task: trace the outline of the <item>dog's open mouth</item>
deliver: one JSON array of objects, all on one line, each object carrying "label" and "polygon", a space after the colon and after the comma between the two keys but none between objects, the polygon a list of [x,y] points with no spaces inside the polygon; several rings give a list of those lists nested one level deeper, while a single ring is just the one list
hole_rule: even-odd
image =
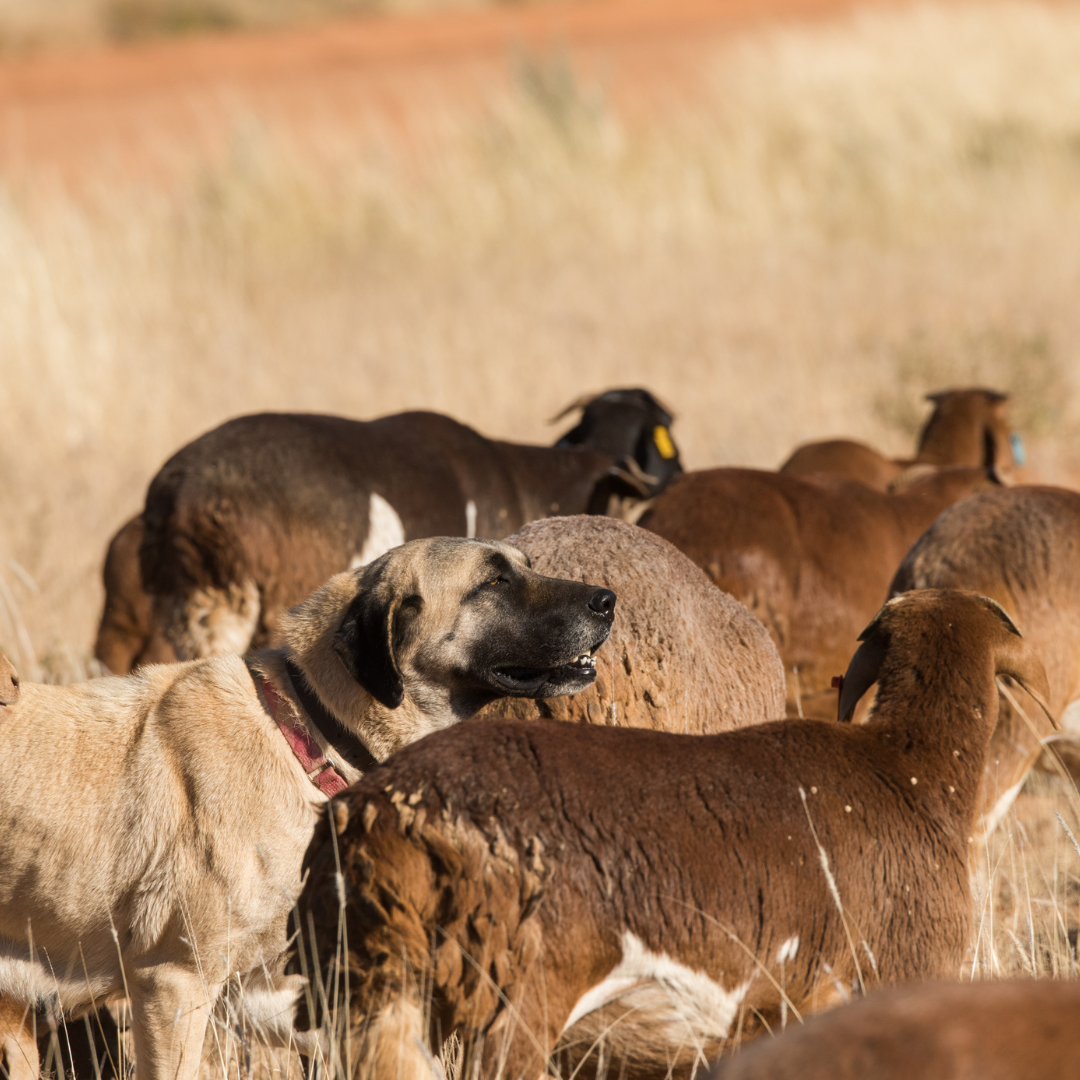
[{"label": "dog's open mouth", "polygon": [[513,694],[530,696],[542,692],[547,695],[581,689],[593,682],[596,676],[595,648],[581,654],[568,663],[551,668],[541,669],[509,666],[495,667],[493,674],[496,682]]}]

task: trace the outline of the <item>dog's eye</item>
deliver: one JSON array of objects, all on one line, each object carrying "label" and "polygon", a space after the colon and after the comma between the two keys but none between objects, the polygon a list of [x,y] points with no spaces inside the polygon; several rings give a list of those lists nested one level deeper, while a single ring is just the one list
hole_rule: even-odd
[{"label": "dog's eye", "polygon": [[503,576],[499,576],[484,583],[489,586],[491,586],[509,583],[509,579]]}]

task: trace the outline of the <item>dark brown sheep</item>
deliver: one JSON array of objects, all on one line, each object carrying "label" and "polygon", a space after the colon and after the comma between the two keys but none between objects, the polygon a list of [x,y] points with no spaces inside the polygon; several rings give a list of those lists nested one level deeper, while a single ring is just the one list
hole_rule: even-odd
[{"label": "dark brown sheep", "polygon": [[623,725],[694,734],[733,729],[782,715],[784,707],[784,674],[777,651],[765,628],[743,605],[718,589],[688,558],[663,539],[641,528],[605,517],[577,516],[546,519],[529,524],[506,540],[524,552],[538,573],[607,586],[619,596],[618,614],[608,643],[598,661],[596,682],[585,691],[565,698],[500,700],[486,707],[485,715],[530,718],[542,717],[607,725]]},{"label": "dark brown sheep", "polygon": [[709,1080],[982,1080],[1060,1080],[1080,1074],[1080,982],[1007,980],[969,984],[947,983],[891,989],[817,1017],[775,1039],[765,1039],[719,1062]]},{"label": "dark brown sheep", "polygon": [[776,642],[788,676],[788,714],[822,718],[835,717],[836,699],[831,680],[843,671],[854,649],[856,637],[887,594],[888,584],[908,548],[942,510],[978,489],[995,485],[992,477],[980,469],[954,468],[923,478],[901,492],[887,495],[858,483],[827,478],[805,478],[749,469],[718,469],[687,473],[656,499],[639,523],[664,537],[689,556],[721,588],[745,604],[764,623]]},{"label": "dark brown sheep", "polygon": [[[1062,719],[1067,733],[1053,744],[1072,771],[1080,765],[1079,725],[1065,713],[1070,704],[1080,700],[1080,494],[1065,489],[1033,486],[984,491],[942,513],[907,553],[891,583],[890,594],[931,587],[969,589],[997,600],[1015,621],[1044,664],[1049,679],[1051,712]],[[988,784],[997,804],[988,821],[990,828],[1007,809],[1032,762],[1040,755],[1040,744],[1055,734],[1048,720],[1028,702],[1018,701],[1019,710],[1007,701],[1002,707],[1000,728],[991,751]],[[1048,759],[1043,767],[1055,768]]]},{"label": "dark brown sheep", "polygon": [[[673,450],[667,427],[671,415],[644,391],[617,391],[584,404],[583,421],[555,448],[491,441],[446,416],[415,411],[364,423],[332,416],[269,414],[237,418],[178,450],[151,482],[142,521],[129,522],[113,540],[105,567],[106,603],[95,652],[106,668],[121,673],[134,664],[165,659],[170,648],[185,659],[273,644],[278,616],[337,571],[364,564],[405,540],[438,535],[503,538],[529,520],[555,513],[602,512],[626,498],[647,496],[681,469],[676,455],[661,479],[646,474],[652,442]],[[619,464],[625,444],[642,457]]]},{"label": "dark brown sheep", "polygon": [[136,667],[151,663],[165,663],[175,661],[177,656],[171,645],[153,625],[151,597],[143,590],[139,559],[139,552],[144,534],[142,514],[129,520],[113,537],[107,550],[103,570],[105,605],[94,649],[96,659],[111,673],[127,673]]},{"label": "dark brown sheep", "polygon": [[1042,695],[1047,682],[1038,659],[994,601],[952,591],[927,591],[889,601],[865,632],[846,681],[841,707],[848,716],[863,689],[879,679],[877,712],[865,726],[788,720],[705,737],[537,721],[469,721],[403,749],[338,799],[309,851],[310,878],[301,903],[301,925],[313,927],[328,987],[348,988],[349,1077],[424,1077],[441,1038],[457,1031],[464,1049],[462,1076],[536,1080],[557,1047],[574,1062],[587,1054],[604,1018],[604,1053],[611,1076],[684,1075],[734,1041],[833,1003],[854,985],[957,976],[973,922],[968,859],[980,777],[997,713],[996,675],[1007,674]]},{"label": "dark brown sheep", "polygon": [[940,468],[955,465],[994,468],[1004,477],[1015,466],[1022,466],[1022,444],[1009,425],[1007,394],[985,389],[947,390],[926,396],[935,406],[921,433],[915,458],[908,460],[890,459],[864,444],[852,440],[838,439],[806,444],[796,449],[780,468],[781,472],[798,476],[821,474],[855,480],[884,492],[909,477],[917,478],[925,468]]}]

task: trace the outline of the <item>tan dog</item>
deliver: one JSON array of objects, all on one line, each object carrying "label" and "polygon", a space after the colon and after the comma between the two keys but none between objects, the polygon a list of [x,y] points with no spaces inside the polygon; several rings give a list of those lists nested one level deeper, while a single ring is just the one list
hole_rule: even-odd
[{"label": "tan dog", "polygon": [[[197,1074],[208,1015],[230,979],[244,979],[244,1008],[270,1041],[292,1040],[304,1053],[316,1050],[317,1036],[292,1036],[291,1023],[299,979],[282,977],[289,913],[300,890],[302,859],[325,799],[400,746],[469,715],[497,696],[570,694],[595,679],[593,653],[609,636],[615,598],[609,590],[537,575],[518,550],[496,542],[435,538],[399,546],[362,570],[339,574],[285,617],[282,648],[259,653],[249,666],[236,655],[144,669],[138,674],[70,686],[25,685],[19,702],[0,713],[0,989],[5,1045],[29,1053],[30,1041],[8,1033],[26,1005],[76,1013],[113,998],[131,998],[138,1080],[184,1080]],[[36,1077],[37,1061],[14,1061],[16,1076]]]}]

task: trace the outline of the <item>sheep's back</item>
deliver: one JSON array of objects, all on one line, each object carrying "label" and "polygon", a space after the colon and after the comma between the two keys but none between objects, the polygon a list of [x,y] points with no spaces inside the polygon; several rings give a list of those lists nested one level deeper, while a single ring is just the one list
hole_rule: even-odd
[{"label": "sheep's back", "polygon": [[612,637],[597,653],[597,679],[592,687],[574,696],[537,700],[500,700],[487,708],[487,714],[531,719],[543,717],[605,725],[623,725],[689,733],[709,733],[736,728],[783,715],[785,692],[783,671],[778,652],[762,623],[734,598],[718,589],[694,563],[666,540],[643,529],[609,518],[582,515],[534,521],[507,539],[527,554],[540,574],[569,578],[611,588],[618,597]]},{"label": "sheep's back", "polygon": [[1002,603],[1043,661],[1052,690],[1052,708],[1059,713],[1080,691],[1080,494],[1064,489],[1032,486],[994,489],[978,493],[945,510],[914,544],[901,563],[890,586],[890,595],[922,588],[957,588],[975,591]]}]

